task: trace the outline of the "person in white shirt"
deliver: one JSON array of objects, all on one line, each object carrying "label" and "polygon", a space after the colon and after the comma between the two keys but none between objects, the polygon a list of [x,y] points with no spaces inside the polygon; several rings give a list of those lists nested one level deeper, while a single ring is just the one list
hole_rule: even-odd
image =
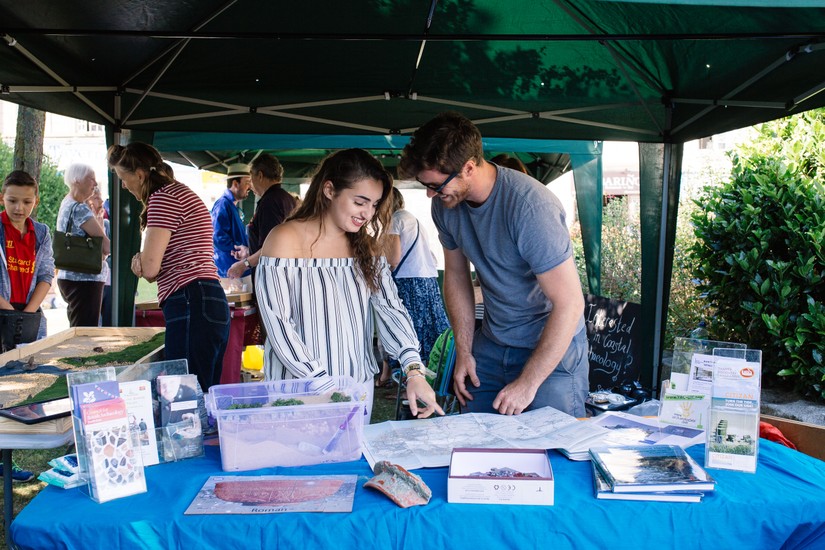
[{"label": "person in white shirt", "polygon": [[389,242],[387,259],[391,266],[399,295],[411,317],[421,346],[421,357],[428,358],[434,343],[440,334],[450,326],[443,304],[438,282],[438,276],[436,259],[431,250],[426,231],[412,213],[404,209],[404,197],[398,189],[393,188],[392,202],[393,206],[392,224],[389,233]]}]

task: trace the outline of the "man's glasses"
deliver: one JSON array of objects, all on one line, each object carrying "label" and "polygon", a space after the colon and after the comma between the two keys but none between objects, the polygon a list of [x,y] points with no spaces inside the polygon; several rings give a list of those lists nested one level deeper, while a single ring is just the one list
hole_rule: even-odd
[{"label": "man's glasses", "polygon": [[430,190],[437,194],[440,194],[447,184],[458,175],[458,172],[452,172],[440,185],[434,184],[426,183],[419,181],[420,184]]}]

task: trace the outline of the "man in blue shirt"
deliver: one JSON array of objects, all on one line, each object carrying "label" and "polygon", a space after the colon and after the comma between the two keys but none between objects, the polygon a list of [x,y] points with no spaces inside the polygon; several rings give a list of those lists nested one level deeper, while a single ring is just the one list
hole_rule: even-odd
[{"label": "man in blue shirt", "polygon": [[214,204],[211,212],[213,228],[214,259],[220,277],[227,277],[227,270],[236,262],[238,257],[246,257],[248,253],[248,239],[243,219],[243,214],[238,204],[248,196],[251,186],[250,172],[248,165],[241,163],[236,163],[229,166],[227,177],[227,189],[221,197]]},{"label": "man in blue shirt", "polygon": [[[497,412],[510,415],[548,405],[578,417],[585,416],[584,401],[590,386],[583,296],[562,205],[551,191],[529,175],[485,161],[479,128],[459,113],[451,112],[441,114],[417,130],[403,152],[399,169],[426,187],[428,197],[433,198],[432,214],[445,254],[444,296],[456,344],[454,388],[463,410],[471,412]],[[476,267],[484,297],[485,312],[481,328],[475,332],[474,296],[469,267],[470,262]]]}]

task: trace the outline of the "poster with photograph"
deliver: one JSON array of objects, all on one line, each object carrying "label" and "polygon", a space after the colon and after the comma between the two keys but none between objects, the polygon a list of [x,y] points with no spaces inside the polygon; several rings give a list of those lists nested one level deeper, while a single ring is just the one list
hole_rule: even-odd
[{"label": "poster with photograph", "polygon": [[293,512],[352,512],[357,475],[284,476],[272,475],[262,476],[211,476],[204,485],[186,511],[184,515],[267,514]]}]

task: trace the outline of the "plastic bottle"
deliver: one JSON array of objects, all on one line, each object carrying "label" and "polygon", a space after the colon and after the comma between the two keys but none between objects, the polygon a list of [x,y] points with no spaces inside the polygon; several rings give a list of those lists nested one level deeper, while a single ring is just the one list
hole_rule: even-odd
[{"label": "plastic bottle", "polygon": [[697,328],[690,332],[690,337],[693,339],[707,340],[709,338],[709,334],[707,329],[707,325],[705,320],[701,320],[698,325]]}]

